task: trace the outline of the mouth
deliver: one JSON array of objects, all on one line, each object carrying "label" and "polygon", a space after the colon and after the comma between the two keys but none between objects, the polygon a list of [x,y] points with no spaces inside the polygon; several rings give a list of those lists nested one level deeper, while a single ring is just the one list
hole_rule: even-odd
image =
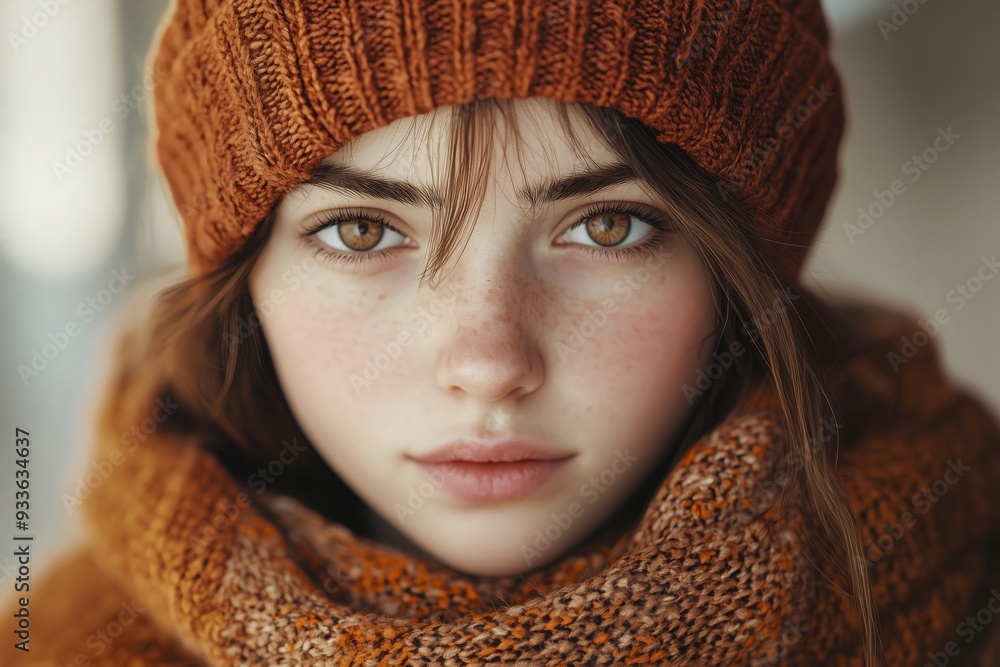
[{"label": "mouth", "polygon": [[509,501],[525,498],[541,490],[577,454],[522,440],[511,440],[486,443],[464,440],[455,442],[423,455],[406,457],[418,464],[433,484],[457,499],[469,502],[486,503]]}]

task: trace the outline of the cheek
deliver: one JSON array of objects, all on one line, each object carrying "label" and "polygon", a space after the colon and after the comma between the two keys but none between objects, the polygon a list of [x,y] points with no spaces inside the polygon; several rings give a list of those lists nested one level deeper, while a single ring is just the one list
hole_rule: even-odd
[{"label": "cheek", "polygon": [[[394,327],[398,320],[384,310],[378,310],[371,304],[379,302],[364,290],[355,294],[348,290],[335,293],[317,277],[314,282],[286,295],[284,302],[263,323],[269,348],[286,397],[306,431],[339,433],[341,429],[378,417],[378,402],[373,400],[386,383],[380,381],[399,370],[393,363],[386,364],[378,344],[391,340]],[[333,415],[341,415],[336,424]]]},{"label": "cheek", "polygon": [[714,305],[709,285],[697,276],[655,276],[643,284],[637,284],[615,301],[617,307],[611,312],[599,302],[584,317],[574,316],[573,324],[562,329],[571,331],[559,349],[567,351],[562,362],[570,386],[577,387],[584,393],[584,404],[595,407],[600,400],[600,409],[608,418],[635,419],[644,414],[662,413],[665,406],[688,406],[683,390],[684,385],[692,381],[698,369],[710,356],[715,338],[709,336],[715,324]]},{"label": "cheek", "polygon": [[387,413],[384,395],[392,383],[384,381],[386,376],[398,372],[397,368],[390,366],[374,375],[366,366],[380,362],[376,351],[392,321],[361,301],[370,297],[333,291],[320,284],[304,287],[290,295],[265,323],[265,333],[283,393],[298,424],[326,461],[341,477],[356,489],[379,489],[379,479],[388,474],[387,462],[392,451],[381,451],[391,439],[384,438]]},{"label": "cheek", "polygon": [[[710,358],[714,342],[715,308],[710,288],[703,279],[667,274],[638,287],[614,309],[581,348],[564,360],[559,382],[562,428],[576,430],[576,436],[589,453],[581,462],[581,480],[603,479],[602,474],[619,482],[585,500],[598,503],[603,510],[592,513],[588,521],[602,521],[672,449],[666,445],[675,438],[693,408],[685,392],[685,385],[694,382],[699,368]],[[618,476],[617,462],[623,452],[637,461]]]}]

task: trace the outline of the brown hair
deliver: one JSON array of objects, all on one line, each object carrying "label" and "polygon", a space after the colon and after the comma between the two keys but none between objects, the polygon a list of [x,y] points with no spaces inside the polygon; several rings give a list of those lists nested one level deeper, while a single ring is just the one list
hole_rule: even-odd
[{"label": "brown hair", "polygon": [[[625,161],[660,200],[662,209],[699,254],[713,277],[720,332],[717,352],[727,351],[736,340],[748,346],[698,400],[668,466],[707,429],[720,422],[752,383],[765,378],[774,384],[784,423],[788,480],[781,488],[782,507],[796,493],[805,511],[810,539],[853,596],[867,664],[874,664],[877,630],[874,604],[856,519],[833,473],[837,436],[824,431],[835,415],[824,376],[845,342],[848,329],[827,306],[774,269],[781,250],[752,234],[752,219],[730,187],[700,167],[678,146],[658,142],[652,129],[614,110],[583,103],[557,103],[559,119],[579,156],[590,158],[573,130],[569,107],[576,108],[612,151]],[[151,393],[170,394],[181,404],[182,417],[174,425],[196,425],[209,436],[204,441],[235,474],[246,476],[260,465],[275,459],[283,441],[297,438],[308,444],[285,401],[250,297],[248,278],[273,225],[274,208],[243,249],[215,271],[171,286],[158,296],[151,321],[150,342],[154,350],[145,360],[163,367],[148,376],[167,379],[163,385],[149,388]],[[520,146],[515,114],[509,100],[486,99],[452,107],[447,182],[451,195],[432,231],[431,252],[420,283],[436,280],[449,257],[468,240],[476,202],[482,202],[492,151],[496,114],[501,112]],[[360,529],[361,501],[311,449],[274,483],[277,488],[310,504],[354,529]],[[637,496],[641,501],[666,469],[661,465]]]}]

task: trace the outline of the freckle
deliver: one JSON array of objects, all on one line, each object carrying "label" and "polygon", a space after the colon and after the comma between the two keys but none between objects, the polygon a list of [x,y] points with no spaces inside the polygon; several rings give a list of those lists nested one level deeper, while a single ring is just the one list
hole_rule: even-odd
[{"label": "freckle", "polygon": [[379,295],[378,298],[379,301],[383,300],[385,297],[385,293],[383,293]]}]

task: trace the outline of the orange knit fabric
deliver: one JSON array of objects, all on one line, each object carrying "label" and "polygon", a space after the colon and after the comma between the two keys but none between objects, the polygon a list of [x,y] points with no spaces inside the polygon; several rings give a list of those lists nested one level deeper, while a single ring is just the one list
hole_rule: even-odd
[{"label": "orange knit fabric", "polygon": [[542,0],[420,2],[373,0],[214,1],[176,0],[150,58],[155,77],[156,156],[185,224],[190,266],[195,274],[215,267],[240,248],[279,198],[307,179],[319,162],[358,135],[398,119],[481,98],[546,98],[613,108],[654,128],[660,141],[675,143],[720,180],[719,187],[749,207],[765,251],[781,272],[796,277],[823,215],[838,175],[838,148],[845,125],[840,80],[826,49],[829,36],[819,0],[616,0],[588,3]]}]

